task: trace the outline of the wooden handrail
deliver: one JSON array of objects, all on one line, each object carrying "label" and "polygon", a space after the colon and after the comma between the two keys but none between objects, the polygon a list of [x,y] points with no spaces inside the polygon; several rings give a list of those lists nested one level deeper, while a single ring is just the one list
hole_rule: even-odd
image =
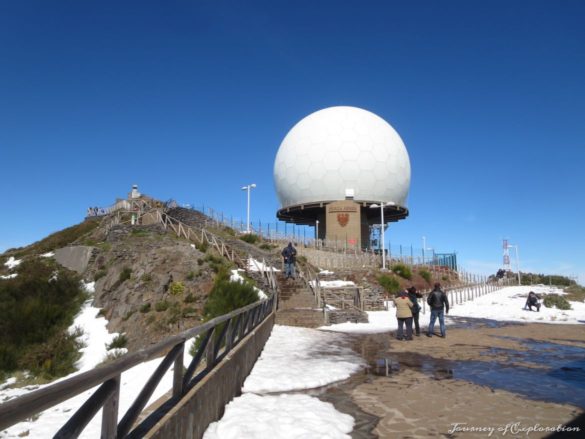
[{"label": "wooden handrail", "polygon": [[[268,299],[260,301],[211,320],[202,325],[185,331],[169,338],[155,345],[124,356],[111,363],[80,374],[65,380],[10,400],[0,405],[0,430],[5,429],[42,411],[58,404],[96,386],[113,380],[118,381],[122,373],[141,363],[154,359],[171,350],[167,357],[168,365],[158,367],[166,371],[177,353],[188,339],[212,331],[219,325],[239,316],[254,314],[254,319],[246,319],[247,324],[240,333],[240,339],[268,316],[272,309],[272,303],[277,296],[273,295]],[[93,409],[99,400],[102,405],[111,394],[111,384],[107,386],[87,403],[73,417],[77,420],[68,422],[66,431],[71,431],[72,423],[76,425],[75,432],[79,427],[80,422],[86,425],[95,414]],[[135,402],[131,409],[132,413],[124,417],[121,432],[127,430],[126,419],[135,418],[136,408],[143,403]],[[213,354],[211,363],[215,364],[217,357],[217,351],[213,349]],[[156,379],[151,378],[149,384]],[[92,409],[87,408],[88,403]],[[194,372],[196,366],[191,369]],[[161,371],[157,370],[154,375]]]}]

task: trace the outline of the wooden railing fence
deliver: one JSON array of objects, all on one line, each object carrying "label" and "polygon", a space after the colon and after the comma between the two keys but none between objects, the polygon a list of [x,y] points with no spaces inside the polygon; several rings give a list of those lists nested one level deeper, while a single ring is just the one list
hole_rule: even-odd
[{"label": "wooden railing fence", "polygon": [[[273,312],[277,298],[276,294],[272,294],[269,298],[216,318],[200,326],[171,337],[149,348],[126,355],[111,363],[0,404],[0,430],[7,428],[94,387],[100,386],[56,434],[54,438],[73,438],[79,435],[99,410],[103,408],[101,438],[111,438],[142,437],[154,420],[159,419],[183,396],[209,373],[236,345]],[[118,421],[118,408],[121,374],[139,364],[163,356],[164,358],[120,421]],[[133,427],[162,378],[174,363],[172,396],[159,408],[137,426]],[[183,355],[186,341],[195,337],[198,344],[194,355],[186,371],[183,366]]]}]

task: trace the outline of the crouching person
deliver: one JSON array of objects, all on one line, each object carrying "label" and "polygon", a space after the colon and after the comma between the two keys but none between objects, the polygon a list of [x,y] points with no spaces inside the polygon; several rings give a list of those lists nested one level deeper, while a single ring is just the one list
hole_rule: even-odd
[{"label": "crouching person", "polygon": [[531,311],[532,311],[532,307],[535,307],[538,313],[540,310],[541,305],[539,302],[540,298],[537,294],[532,291],[530,291],[528,295],[526,303],[524,309],[528,309],[527,308]]}]

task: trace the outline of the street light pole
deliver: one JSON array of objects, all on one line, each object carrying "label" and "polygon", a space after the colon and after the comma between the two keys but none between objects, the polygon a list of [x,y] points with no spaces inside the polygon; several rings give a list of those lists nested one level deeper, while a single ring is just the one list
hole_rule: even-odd
[{"label": "street light pole", "polygon": [[384,221],[384,203],[381,203],[381,229],[382,249],[382,270],[386,270],[385,244],[385,240]]},{"label": "street light pole", "polygon": [[382,255],[382,270],[386,270],[386,264],[385,245],[384,216],[384,207],[390,205],[395,205],[394,201],[385,203],[380,201],[380,204],[372,204],[369,208],[375,208],[380,207],[381,215],[381,239],[382,243],[381,247]]},{"label": "street light pole", "polygon": [[250,195],[251,189],[255,188],[256,184],[253,183],[242,187],[242,190],[246,190],[247,192],[247,232],[249,235],[250,231]]},{"label": "street light pole", "polygon": [[319,220],[316,220],[316,227],[315,246],[318,247],[319,233]]},{"label": "street light pole", "polygon": [[521,276],[520,272],[519,259],[518,246],[516,245],[512,245],[508,244],[508,247],[514,248],[516,256],[516,262],[518,274],[517,276],[518,278],[518,284],[520,287],[521,283]]}]

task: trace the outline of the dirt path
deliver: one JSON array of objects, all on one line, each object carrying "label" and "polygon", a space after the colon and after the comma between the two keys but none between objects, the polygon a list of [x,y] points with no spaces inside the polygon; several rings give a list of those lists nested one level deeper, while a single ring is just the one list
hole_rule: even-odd
[{"label": "dirt path", "polygon": [[[529,374],[533,368],[536,377],[545,367],[538,359],[545,355],[554,355],[554,351],[535,350],[523,341],[545,342],[577,349],[585,349],[585,325],[558,325],[528,324],[507,326],[498,328],[481,327],[473,329],[449,329],[446,338],[420,336],[411,341],[389,341],[386,354],[400,365],[400,370],[387,376],[376,376],[354,387],[350,392],[353,402],[364,411],[380,418],[373,433],[382,438],[446,437],[453,438],[508,437],[538,438],[550,436],[552,428],[568,423],[583,413],[583,409],[576,405],[550,402],[525,397],[518,393],[498,389],[498,386],[474,384],[470,380],[454,379],[450,365],[463,361],[476,365],[489,364],[497,373],[499,367],[513,372],[517,368]],[[558,437],[578,437],[564,432]],[[540,382],[532,382],[532,386],[539,386]],[[557,399],[564,401],[562,393]],[[585,437],[582,426],[580,436]]]}]

